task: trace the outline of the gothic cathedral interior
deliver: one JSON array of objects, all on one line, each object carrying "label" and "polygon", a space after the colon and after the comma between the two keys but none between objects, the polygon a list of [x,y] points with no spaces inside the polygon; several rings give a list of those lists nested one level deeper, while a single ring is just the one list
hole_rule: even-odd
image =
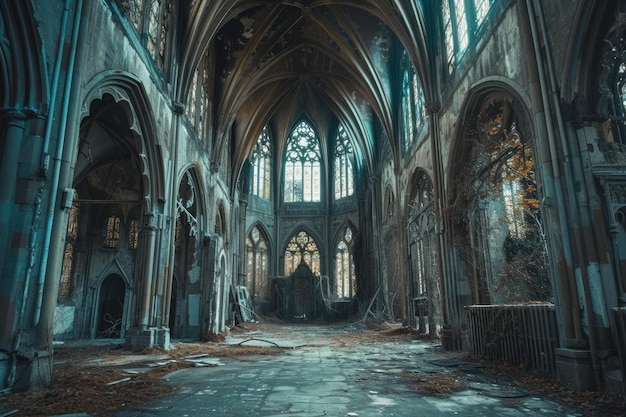
[{"label": "gothic cathedral interior", "polygon": [[50,383],[49,365],[57,341],[103,338],[121,339],[127,348],[154,347],[166,349],[174,338],[209,340],[239,322],[269,315],[285,321],[332,322],[370,315],[400,323],[436,338],[449,350],[492,348],[498,341],[478,338],[494,326],[496,315],[515,311],[514,322],[544,341],[541,365],[576,390],[607,390],[626,373],[626,0],[605,0],[1,0],[0,11],[0,390],[37,388]]}]

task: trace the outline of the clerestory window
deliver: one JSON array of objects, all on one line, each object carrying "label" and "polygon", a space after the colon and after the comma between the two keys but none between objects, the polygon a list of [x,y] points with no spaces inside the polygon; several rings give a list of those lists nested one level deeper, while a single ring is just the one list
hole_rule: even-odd
[{"label": "clerestory window", "polygon": [[313,128],[306,121],[301,121],[293,130],[288,140],[285,158],[284,202],[321,202],[321,155],[319,141]]},{"label": "clerestory window", "polygon": [[142,38],[145,46],[152,58],[160,68],[163,68],[166,58],[168,32],[172,15],[172,4],[171,0],[118,0],[119,5]]},{"label": "clerestory window", "polygon": [[492,0],[443,0],[442,5],[442,19],[443,35],[445,55],[449,73],[453,72],[458,62],[473,41],[479,28],[486,19],[491,6]]},{"label": "clerestory window", "polygon": [[354,191],[354,175],[352,167],[353,153],[352,146],[348,138],[348,136],[344,128],[340,126],[337,133],[335,148],[335,162],[334,166],[335,184],[335,198],[336,200],[353,195]]},{"label": "clerestory window", "polygon": [[270,199],[271,159],[271,152],[269,131],[266,125],[258,138],[252,159],[253,169],[253,177],[252,190],[253,194],[261,198]]},{"label": "clerestory window", "polygon": [[421,81],[418,75],[409,59],[408,54],[404,50],[402,58],[403,73],[402,90],[402,118],[404,126],[403,137],[404,151],[410,149],[413,144],[417,142],[419,137],[424,137],[427,130],[427,116],[425,104],[425,96]]},{"label": "clerestory window", "polygon": [[209,77],[207,64],[208,56],[198,65],[195,71],[188,91],[186,107],[186,113],[189,121],[195,129],[197,137],[204,141],[207,122],[206,117],[208,113],[209,103],[208,85]]}]

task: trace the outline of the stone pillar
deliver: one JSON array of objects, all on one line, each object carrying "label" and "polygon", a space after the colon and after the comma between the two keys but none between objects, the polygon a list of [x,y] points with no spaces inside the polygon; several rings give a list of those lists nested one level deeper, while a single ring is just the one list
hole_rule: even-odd
[{"label": "stone pillar", "polygon": [[160,323],[155,323],[155,318],[152,313],[154,309],[154,299],[155,265],[159,265],[156,253],[157,231],[156,216],[152,213],[145,213],[144,218],[142,249],[139,260],[140,266],[137,274],[138,280],[135,284],[137,306],[135,310],[137,318],[133,320],[133,327],[126,333],[125,344],[127,348],[134,350],[150,347],[159,347],[169,349],[169,329],[160,327]]}]

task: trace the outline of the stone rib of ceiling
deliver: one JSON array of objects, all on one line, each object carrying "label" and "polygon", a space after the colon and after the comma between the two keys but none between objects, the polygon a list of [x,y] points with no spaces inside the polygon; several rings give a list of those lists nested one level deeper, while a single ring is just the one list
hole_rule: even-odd
[{"label": "stone rib of ceiling", "polygon": [[[305,114],[314,124],[323,141],[328,139],[335,117],[342,122],[354,140],[353,146],[362,161],[371,168],[376,160],[375,125],[379,124],[388,138],[395,138],[395,107],[394,86],[393,43],[426,45],[425,39],[415,40],[415,34],[423,31],[415,4],[409,7],[400,0],[399,5],[390,0],[320,1],[223,1],[207,0],[194,3],[182,58],[182,91],[205,51],[210,50],[214,55],[213,113],[211,118],[215,127],[214,159],[232,146],[234,150],[233,167],[239,167],[252,151],[258,134],[265,124],[271,120],[275,138],[286,138],[295,120]],[[419,68],[426,67],[423,63],[426,58],[410,53]],[[276,156],[282,154],[284,143],[275,143]],[[391,143],[393,152],[397,151],[395,144]],[[234,135],[230,144],[230,131]]]}]

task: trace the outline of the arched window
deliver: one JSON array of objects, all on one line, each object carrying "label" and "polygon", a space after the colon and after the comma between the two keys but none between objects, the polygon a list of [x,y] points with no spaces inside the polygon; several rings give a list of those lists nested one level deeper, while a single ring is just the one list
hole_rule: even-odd
[{"label": "arched window", "polygon": [[340,126],[337,135],[335,149],[335,162],[334,166],[335,184],[335,199],[339,199],[353,195],[354,191],[354,176],[352,166],[353,153],[351,144],[349,140],[346,132],[342,126]]},{"label": "arched window", "polygon": [[268,275],[268,245],[259,228],[255,226],[250,232],[246,240],[246,250],[247,268],[246,285],[250,294],[264,298],[269,298],[268,283],[269,278]]},{"label": "arched window", "polygon": [[111,215],[107,220],[106,228],[105,233],[104,248],[117,249],[119,245],[120,233],[120,228],[121,220],[119,216],[115,215]]},{"label": "arched window", "polygon": [[167,38],[172,12],[172,4],[171,0],[117,0],[121,8],[127,16],[143,39],[145,39],[145,46],[153,59],[160,67],[164,67]]},{"label": "arched window", "polygon": [[252,160],[253,168],[253,182],[252,191],[254,195],[266,199],[270,199],[271,159],[271,152],[269,131],[266,125],[263,129],[257,140]]},{"label": "arched window", "polygon": [[308,123],[302,121],[293,130],[288,140],[285,161],[284,202],[321,202],[321,153],[318,139],[314,130]]},{"label": "arched window", "polygon": [[474,129],[469,139],[472,144],[471,155],[460,178],[459,193],[466,211],[464,215],[467,222],[468,237],[472,247],[474,275],[478,278],[479,296],[482,302],[502,303],[506,302],[543,301],[550,299],[552,291],[548,270],[547,247],[537,194],[533,153],[529,142],[517,128],[516,104],[506,97],[495,95],[486,98],[475,119]]},{"label": "arched window", "polygon": [[352,298],[355,294],[355,285],[356,281],[352,247],[353,241],[353,234],[352,230],[348,225],[345,229],[340,240],[337,245],[335,252],[335,294],[337,298],[343,298],[347,299]]},{"label": "arched window", "polygon": [[320,275],[320,269],[321,263],[319,250],[316,242],[306,231],[301,231],[291,239],[286,248],[284,254],[284,275],[288,276],[297,269],[301,262],[305,262],[314,274]]}]

